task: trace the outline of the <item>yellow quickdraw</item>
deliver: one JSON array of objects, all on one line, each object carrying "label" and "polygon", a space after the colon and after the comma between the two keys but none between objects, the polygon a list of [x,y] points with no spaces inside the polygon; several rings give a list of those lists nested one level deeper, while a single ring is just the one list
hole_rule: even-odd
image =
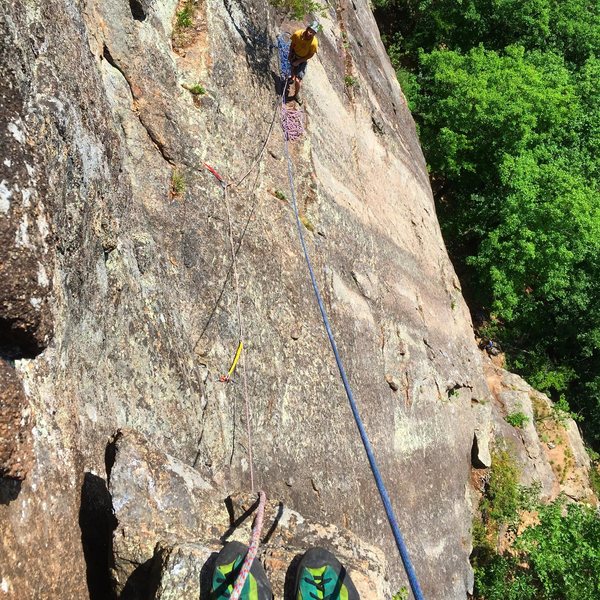
[{"label": "yellow quickdraw", "polygon": [[229,370],[227,374],[222,375],[219,377],[219,381],[224,382],[229,382],[235,370],[239,360],[241,354],[243,349],[243,343],[244,342],[240,341],[237,348],[233,361]]}]

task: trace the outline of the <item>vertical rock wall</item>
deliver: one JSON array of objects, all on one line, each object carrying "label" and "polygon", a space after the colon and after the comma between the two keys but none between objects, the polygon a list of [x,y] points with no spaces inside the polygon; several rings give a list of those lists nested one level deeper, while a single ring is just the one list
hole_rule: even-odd
[{"label": "vertical rock wall", "polygon": [[[258,481],[268,494],[310,518],[343,526],[387,552],[393,587],[403,582],[393,543],[319,317],[294,228],[281,135],[276,121],[278,61],[272,43],[277,32],[297,29],[261,1],[207,0],[196,2],[192,27],[174,32],[175,0],[31,0],[25,4],[10,0],[0,10],[8,77],[2,83],[7,108],[0,129],[14,136],[1,157],[31,165],[1,175],[0,222],[11,247],[25,221],[31,246],[9,251],[10,269],[3,271],[2,322],[27,333],[32,350],[6,359],[23,390],[2,398],[4,405],[20,403],[35,421],[31,439],[32,466],[18,491],[3,478],[0,510],[3,562],[0,584],[9,597],[101,597],[108,590],[106,557],[112,526],[108,513],[106,446],[118,427],[140,431],[155,447],[200,470],[221,495],[248,488],[248,443],[252,443]],[[317,57],[311,61],[305,83],[307,133],[291,148],[298,199],[315,268],[351,382],[427,598],[464,598],[470,585],[470,508],[466,493],[478,406],[487,394],[467,310],[441,238],[425,167],[413,124],[365,0],[328,7]],[[241,245],[237,255],[254,437],[246,440],[241,381],[223,386],[216,378],[228,368],[239,339],[226,210],[221,187],[202,165],[207,161],[229,181],[238,181],[251,167],[266,140],[266,149],[247,178],[230,195],[234,240]],[[200,83],[207,92],[197,98],[186,89]],[[15,135],[13,111],[23,124]],[[8,306],[3,298],[19,298],[20,305]],[[17,289],[25,278],[34,287]],[[27,207],[24,186],[32,189]]]}]

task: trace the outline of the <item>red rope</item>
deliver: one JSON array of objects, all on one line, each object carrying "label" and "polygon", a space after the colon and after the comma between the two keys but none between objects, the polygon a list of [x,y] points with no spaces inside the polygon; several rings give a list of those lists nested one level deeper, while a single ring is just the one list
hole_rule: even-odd
[{"label": "red rope", "polygon": [[254,560],[257,554],[263,523],[264,511],[266,500],[266,496],[264,492],[260,490],[259,495],[259,504],[254,524],[252,531],[250,545],[241,570],[236,580],[233,591],[229,600],[239,600],[240,596]]}]

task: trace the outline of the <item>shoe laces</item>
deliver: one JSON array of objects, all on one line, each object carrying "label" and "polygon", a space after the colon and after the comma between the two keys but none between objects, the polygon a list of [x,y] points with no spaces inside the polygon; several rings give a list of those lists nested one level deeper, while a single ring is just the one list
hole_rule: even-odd
[{"label": "shoe laces", "polygon": [[325,597],[325,586],[330,580],[331,582],[331,577],[325,577],[322,575],[311,574],[311,578],[306,577],[304,578],[306,582],[317,587],[317,592],[321,594],[319,595],[312,592],[310,594],[311,597],[317,600],[335,600],[333,594],[329,594]]},{"label": "shoe laces", "polygon": [[[217,589],[212,593],[220,592],[219,597],[224,596],[228,599],[230,597],[233,589],[231,585],[224,576],[219,573],[216,578],[219,585]],[[211,599],[214,596],[211,594]]]}]

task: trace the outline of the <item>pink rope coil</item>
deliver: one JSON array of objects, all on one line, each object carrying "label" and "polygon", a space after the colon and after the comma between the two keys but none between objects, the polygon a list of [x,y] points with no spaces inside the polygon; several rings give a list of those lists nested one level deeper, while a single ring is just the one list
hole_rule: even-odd
[{"label": "pink rope coil", "polygon": [[304,112],[299,110],[291,110],[282,104],[281,111],[281,126],[288,141],[294,141],[300,138],[304,132]]},{"label": "pink rope coil", "polygon": [[265,503],[266,503],[266,496],[263,491],[259,491],[259,504],[252,532],[248,551],[240,572],[236,580],[230,600],[239,600],[242,591],[258,551],[259,544],[263,523]]}]

